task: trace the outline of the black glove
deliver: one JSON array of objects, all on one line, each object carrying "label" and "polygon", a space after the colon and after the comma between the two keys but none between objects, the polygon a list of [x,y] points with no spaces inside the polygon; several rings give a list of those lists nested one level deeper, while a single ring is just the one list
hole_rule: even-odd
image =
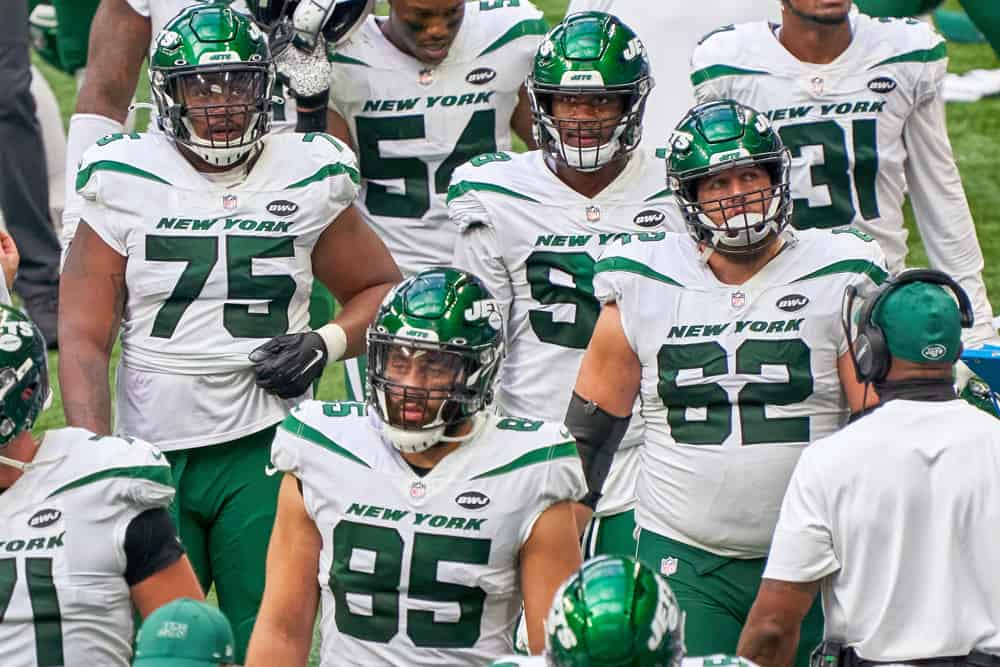
[{"label": "black glove", "polygon": [[254,365],[257,386],[283,399],[295,398],[305,393],[316,379],[321,375],[328,358],[328,352],[323,338],[315,332],[282,335],[273,338],[251,352],[249,358]]}]

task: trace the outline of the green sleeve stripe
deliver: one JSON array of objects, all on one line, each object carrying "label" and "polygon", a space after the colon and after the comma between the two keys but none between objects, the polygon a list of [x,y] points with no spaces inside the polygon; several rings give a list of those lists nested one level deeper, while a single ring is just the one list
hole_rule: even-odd
[{"label": "green sleeve stripe", "polygon": [[159,176],[125,163],[109,160],[99,160],[80,170],[77,174],[75,184],[77,190],[82,189],[88,182],[94,172],[101,171],[111,171],[130,175],[160,183],[170,185],[170,183]]},{"label": "green sleeve stripe", "polygon": [[312,175],[286,187],[286,189],[291,189],[304,187],[312,183],[324,180],[324,179],[340,175],[347,174],[355,184],[360,184],[360,176],[357,170],[341,163],[334,163],[325,165]]},{"label": "green sleeve stripe", "polygon": [[547,23],[543,18],[537,19],[529,19],[517,23],[480,53],[479,57],[501,48],[507,44],[521,37],[533,35],[545,35],[548,31],[549,27]]},{"label": "green sleeve stripe", "polygon": [[693,86],[697,86],[707,81],[717,78],[728,76],[769,75],[769,72],[758,70],[753,70],[724,65],[713,65],[691,73],[690,78]]},{"label": "green sleeve stripe", "polygon": [[354,65],[366,67],[370,67],[370,65],[361,60],[350,57],[337,52],[331,52],[329,49],[327,55],[328,62],[349,65]]},{"label": "green sleeve stripe", "polygon": [[497,185],[482,182],[466,181],[463,180],[450,186],[447,195],[447,202],[451,202],[454,199],[458,198],[471,191],[484,191],[497,193],[532,202],[539,203],[534,198]]},{"label": "green sleeve stripe", "polygon": [[49,494],[48,499],[61,493],[93,483],[106,480],[117,479],[140,479],[145,480],[166,486],[172,486],[172,479],[169,465],[150,465],[148,466],[138,466],[111,468],[92,473],[62,486]]},{"label": "green sleeve stripe", "polygon": [[683,287],[681,284],[669,277],[656,271],[642,263],[628,258],[620,257],[611,257],[603,259],[596,263],[595,268],[595,274],[605,272],[612,272],[614,271],[632,273],[659,281],[669,285]]},{"label": "green sleeve stripe", "polygon": [[878,286],[888,278],[888,273],[880,267],[868,260],[854,259],[856,260],[842,260],[821,268],[797,279],[791,282],[799,282],[840,273],[854,273],[868,276]]},{"label": "green sleeve stripe", "polygon": [[906,62],[910,62],[925,63],[943,59],[947,57],[947,50],[946,43],[942,41],[933,48],[910,51],[884,60],[870,67],[869,70],[885,65]]},{"label": "green sleeve stripe", "polygon": [[327,437],[322,433],[297,419],[294,415],[289,414],[281,424],[282,429],[300,438],[322,447],[336,454],[367,468],[372,468],[366,462]]},{"label": "green sleeve stripe", "polygon": [[656,199],[668,197],[673,195],[673,191],[668,187],[644,199],[644,203]]},{"label": "green sleeve stripe", "polygon": [[471,478],[475,480],[502,475],[524,467],[565,457],[579,457],[574,440],[533,450],[504,465],[482,473]]}]

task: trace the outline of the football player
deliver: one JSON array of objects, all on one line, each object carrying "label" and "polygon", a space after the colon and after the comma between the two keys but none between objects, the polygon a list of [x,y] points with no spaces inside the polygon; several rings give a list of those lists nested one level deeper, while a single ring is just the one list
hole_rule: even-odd
[{"label": "football player", "polygon": [[[887,276],[878,244],[854,228],[793,231],[790,227],[789,153],[764,115],[729,100],[694,107],[675,131],[670,143],[668,180],[684,213],[690,235],[668,234],[662,239],[634,237],[608,250],[596,266],[595,289],[604,306],[583,359],[567,418],[588,472],[606,458],[640,394],[645,428],[637,490],[638,557],[667,576],[687,617],[686,645],[693,654],[734,653],[742,622],[756,593],[785,487],[803,447],[843,426],[850,412],[860,412],[866,398],[857,380],[841,324],[841,298],[848,285],[866,293]],[[800,666],[820,639],[823,621],[817,605],[802,628]]]},{"label": "football player", "polygon": [[694,103],[693,91],[686,72],[681,64],[686,63],[700,36],[722,23],[750,21],[760,19],[776,19],[778,15],[775,0],[701,0],[689,3],[671,2],[651,2],[647,0],[570,0],[566,15],[583,11],[600,11],[615,15],[623,22],[637,29],[644,42],[657,85],[650,95],[647,106],[650,112],[644,118],[643,145],[651,149],[663,147],[671,131]]},{"label": "football player", "polygon": [[[450,265],[458,230],[447,221],[446,196],[454,169],[478,154],[510,149],[512,130],[533,148],[531,110],[523,83],[535,51],[547,28],[541,12],[527,0],[479,0],[391,0],[388,18],[369,17],[363,27],[333,55],[330,110],[327,130],[356,149],[362,181],[359,207],[367,222],[379,233],[406,277],[428,267]],[[348,398],[364,401],[365,358],[345,362]]]},{"label": "football player", "polygon": [[169,465],[160,452],[143,441],[106,436],[75,427],[49,431],[37,438],[30,431],[50,395],[45,341],[36,325],[15,309],[0,304],[0,494],[0,541],[5,549],[0,562],[0,638],[4,666],[23,667],[42,665],[93,665],[127,667],[132,654],[133,606],[143,618],[171,599],[183,597],[204,598],[166,509],[174,496]]},{"label": "football player", "polygon": [[[534,131],[540,150],[522,154],[499,152],[480,155],[456,170],[449,193],[449,213],[462,232],[456,244],[454,264],[481,276],[498,299],[505,319],[509,354],[498,395],[498,405],[503,413],[561,422],[565,416],[571,388],[601,307],[593,291],[594,266],[602,251],[616,238],[637,232],[648,238],[662,237],[665,229],[684,231],[682,218],[663,179],[663,163],[638,148],[641,139],[644,108],[653,83],[643,45],[632,30],[613,15],[589,11],[567,17],[547,35],[539,49],[527,85],[533,113]],[[588,553],[634,554],[632,507],[642,420],[636,418],[617,458],[586,545]],[[592,510],[599,500],[594,495],[586,500]]]},{"label": "football player", "polygon": [[[733,99],[762,111],[774,125],[792,155],[793,225],[798,229],[856,227],[876,238],[885,253],[890,271],[897,274],[905,265],[908,232],[904,226],[903,203],[907,191],[930,264],[956,278],[975,305],[975,326],[962,335],[968,348],[997,337],[982,275],[984,260],[947,134],[944,105],[939,93],[947,63],[946,44],[929,24],[915,19],[877,19],[851,12],[852,0],[782,0],[782,24],[759,22],[725,26],[706,36],[692,54],[691,77],[698,100]],[[746,50],[747,42],[760,47]]]},{"label": "football player", "polygon": [[[140,68],[147,57],[152,58],[156,48],[155,38],[166,24],[185,8],[203,3],[198,0],[102,0],[93,19],[88,57],[88,71],[79,93],[75,112],[70,118],[65,156],[67,178],[61,235],[64,262],[68,247],[74,237],[82,204],[75,187],[75,177],[84,152],[103,136],[125,132],[125,124],[138,80]],[[298,101],[282,80],[277,80],[271,94],[281,102],[271,105],[272,127],[275,132],[288,132],[299,129]],[[263,25],[270,26],[280,14],[287,12],[287,2],[261,2],[257,0],[232,0],[231,5],[235,11],[250,12]],[[334,308],[332,296],[320,283],[315,283],[310,302],[310,327],[320,327],[331,320]],[[338,0],[337,4],[348,9],[348,14],[356,23],[370,11],[369,0]],[[347,35],[352,26],[340,25],[340,33]],[[150,124],[150,131],[159,131],[155,117]]]},{"label": "football player", "polygon": [[[266,42],[253,22],[223,4],[209,3],[187,8],[161,31],[149,70],[163,133],[107,136],[85,154],[76,182],[83,201],[81,222],[63,271],[61,327],[69,342],[59,364],[67,422],[102,434],[112,432],[107,374],[112,345],[121,329],[121,362],[117,369],[116,432],[134,434],[162,445],[175,471],[178,529],[206,591],[214,580],[221,607],[234,624],[240,662],[262,593],[265,555],[275,509],[280,478],[265,475],[271,437],[294,399],[304,394],[328,361],[361,351],[364,331],[389,287],[401,278],[388,252],[351,205],[357,191],[354,154],[330,135],[287,133],[267,136],[274,72]],[[311,332],[307,326],[309,293],[315,274],[344,304],[337,320]]]},{"label": "football player", "polygon": [[546,650],[543,656],[507,656],[494,662],[491,667],[607,667],[621,665],[640,665],[644,667],[754,667],[754,663],[734,656],[718,655],[702,658],[686,657],[683,638],[684,615],[665,579],[647,566],[628,556],[601,556],[588,561],[561,586],[555,597],[546,622]]},{"label": "football player", "polygon": [[367,404],[304,402],[284,421],[271,449],[274,468],[284,473],[274,537],[268,556],[266,595],[251,642],[247,666],[302,665],[308,656],[317,604],[321,602],[321,665],[482,665],[512,650],[512,631],[523,600],[531,648],[540,653],[544,644],[543,620],[559,584],[580,565],[579,546],[571,502],[585,493],[584,480],[573,440],[560,424],[498,416],[489,408],[503,354],[502,320],[495,300],[475,276],[448,267],[421,271],[390,292],[368,334],[370,397]]}]

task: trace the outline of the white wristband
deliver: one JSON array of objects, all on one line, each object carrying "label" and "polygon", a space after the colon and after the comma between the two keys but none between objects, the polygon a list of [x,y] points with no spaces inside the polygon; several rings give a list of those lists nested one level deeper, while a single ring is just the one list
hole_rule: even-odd
[{"label": "white wristband", "polygon": [[347,347],[347,340],[346,333],[340,325],[331,322],[313,331],[323,339],[328,355],[327,364],[340,360],[346,351]]}]

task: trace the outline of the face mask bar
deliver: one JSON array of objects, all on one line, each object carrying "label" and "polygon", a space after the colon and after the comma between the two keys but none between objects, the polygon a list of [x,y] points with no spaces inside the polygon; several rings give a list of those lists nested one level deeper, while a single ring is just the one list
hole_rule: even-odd
[{"label": "face mask bar", "polygon": [[[715,238],[714,248],[735,254],[753,253],[763,245],[764,241],[753,243],[746,240],[742,246],[736,242],[740,239],[752,239],[765,232],[769,223],[777,223],[783,228],[782,220],[786,218],[788,184],[780,184],[736,195],[705,201],[684,204],[684,208],[689,217],[697,220],[694,224],[700,226],[706,237]],[[721,214],[721,224],[716,224],[709,214]],[[735,208],[742,208],[744,212],[729,214]],[[724,232],[726,239],[718,239],[718,232]],[[725,243],[729,239],[733,243]]]},{"label": "face mask bar", "polygon": [[[591,171],[629,153],[637,147],[641,138],[641,124],[648,85],[639,87],[647,90],[646,94],[635,95],[632,85],[624,87],[566,89],[532,83],[528,88],[533,117],[535,138],[540,147],[553,158],[577,170]],[[569,96],[623,97],[623,113],[613,118],[605,119],[572,119],[556,117],[552,112],[554,95]],[[573,146],[567,141],[575,136],[580,139],[597,139],[596,145],[587,147],[581,145]]]},{"label": "face mask bar", "polygon": [[[382,420],[395,427],[407,430],[427,430],[455,425],[465,420],[484,404],[482,393],[474,384],[481,368],[477,353],[467,348],[449,349],[383,334],[371,333],[369,337],[369,371],[370,395]],[[431,387],[421,387],[409,385],[391,379],[390,359],[393,349],[405,350],[404,354],[415,359],[421,354],[436,354],[447,360],[445,369],[452,377],[446,385]],[[407,407],[419,407],[420,417],[406,418]],[[430,410],[430,402],[442,401],[436,411]]]}]

